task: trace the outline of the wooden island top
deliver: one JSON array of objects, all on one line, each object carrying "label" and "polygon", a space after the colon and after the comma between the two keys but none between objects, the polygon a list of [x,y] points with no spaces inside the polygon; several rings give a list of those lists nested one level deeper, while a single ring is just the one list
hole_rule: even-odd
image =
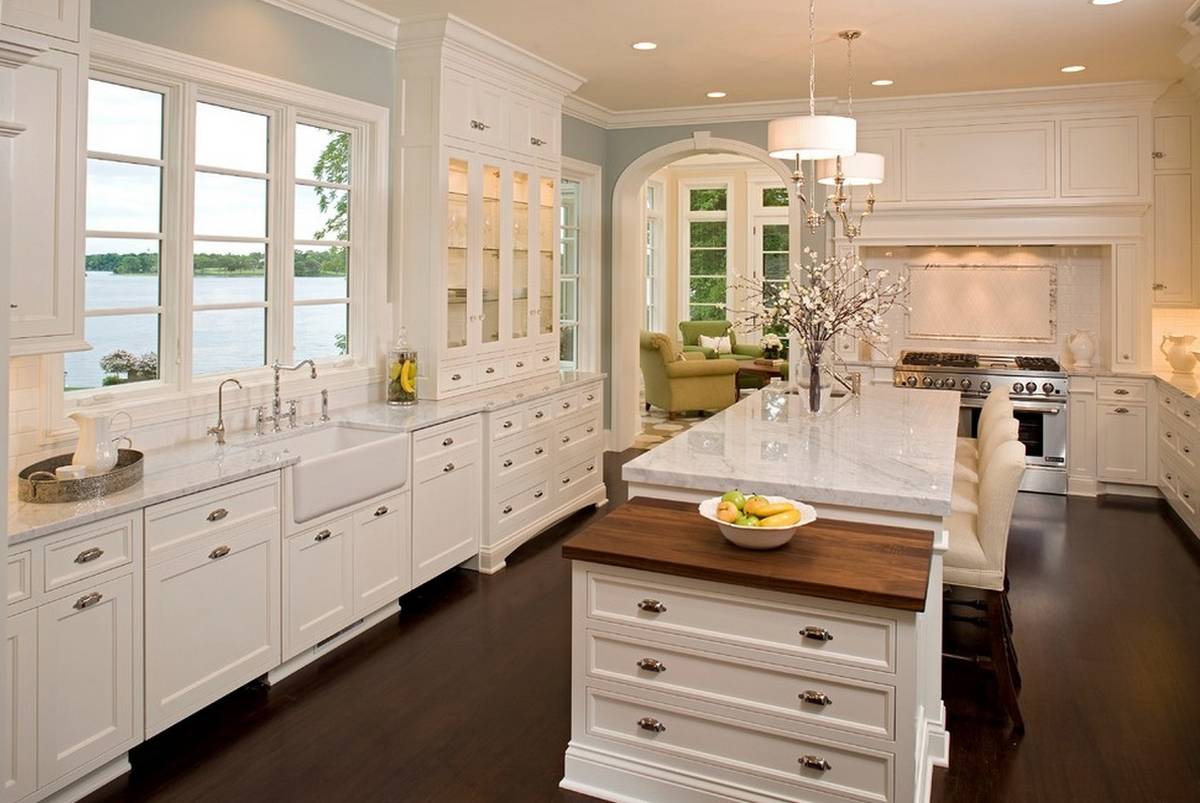
[{"label": "wooden island top", "polygon": [[638,497],[612,511],[563,545],[563,558],[737,585],[909,611],[924,611],[933,547],[932,532],[897,527],[821,519],[800,528],[790,542],[779,549],[760,551],[742,549],[725,540],[716,525],[700,516],[694,503]]}]

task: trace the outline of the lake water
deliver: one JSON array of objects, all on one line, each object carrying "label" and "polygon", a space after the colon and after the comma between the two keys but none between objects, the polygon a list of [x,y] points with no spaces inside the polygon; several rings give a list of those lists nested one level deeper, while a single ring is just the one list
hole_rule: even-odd
[{"label": "lake water", "polygon": [[[265,312],[258,309],[196,311],[193,326],[193,370],[196,375],[223,373],[265,365]],[[159,352],[157,314],[86,318],[85,337],[94,349],[65,355],[65,388],[100,388],[105,373],[98,364],[102,357],[120,348],[138,355],[148,352]],[[339,354],[334,337],[346,331],[346,306],[342,304],[294,307],[294,358],[334,358]],[[158,276],[119,275],[91,270],[84,275],[87,310],[154,306],[158,299]],[[194,277],[194,304],[253,302],[264,298],[264,276],[213,277]],[[347,294],[345,277],[296,277],[294,294],[297,299],[340,298]]]}]

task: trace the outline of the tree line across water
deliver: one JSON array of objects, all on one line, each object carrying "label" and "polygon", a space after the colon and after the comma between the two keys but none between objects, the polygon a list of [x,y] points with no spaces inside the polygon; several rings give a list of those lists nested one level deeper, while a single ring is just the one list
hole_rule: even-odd
[{"label": "tree line across water", "polygon": [[[245,254],[198,253],[193,256],[194,276],[234,276],[263,275],[265,271],[265,254],[260,252]],[[118,275],[156,275],[159,269],[159,257],[157,253],[104,253],[86,255],[85,265],[86,271],[109,272]],[[346,276],[347,255],[345,247],[335,246],[325,250],[297,250],[294,254],[294,275],[303,277],[330,276]]]}]

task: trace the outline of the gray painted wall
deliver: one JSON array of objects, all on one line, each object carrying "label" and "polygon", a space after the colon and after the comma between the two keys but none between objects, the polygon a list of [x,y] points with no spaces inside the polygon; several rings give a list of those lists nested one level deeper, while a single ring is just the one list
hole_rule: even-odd
[{"label": "gray painted wall", "polygon": [[394,52],[259,0],[92,0],[92,28],[391,108],[393,104]]}]

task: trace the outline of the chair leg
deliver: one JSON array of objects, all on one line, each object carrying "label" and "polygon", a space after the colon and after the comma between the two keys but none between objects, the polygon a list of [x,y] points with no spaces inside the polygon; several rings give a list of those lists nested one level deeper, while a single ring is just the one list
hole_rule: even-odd
[{"label": "chair leg", "polygon": [[644,406],[645,406],[645,413],[649,413],[651,409],[651,404],[647,401]]},{"label": "chair leg", "polygon": [[1015,732],[1024,734],[1025,728],[1017,697],[1017,688],[1013,674],[1011,656],[1013,649],[1009,639],[1004,610],[1004,592],[988,592],[988,617],[990,621],[991,663],[997,680],[1000,699],[1012,721]]}]

